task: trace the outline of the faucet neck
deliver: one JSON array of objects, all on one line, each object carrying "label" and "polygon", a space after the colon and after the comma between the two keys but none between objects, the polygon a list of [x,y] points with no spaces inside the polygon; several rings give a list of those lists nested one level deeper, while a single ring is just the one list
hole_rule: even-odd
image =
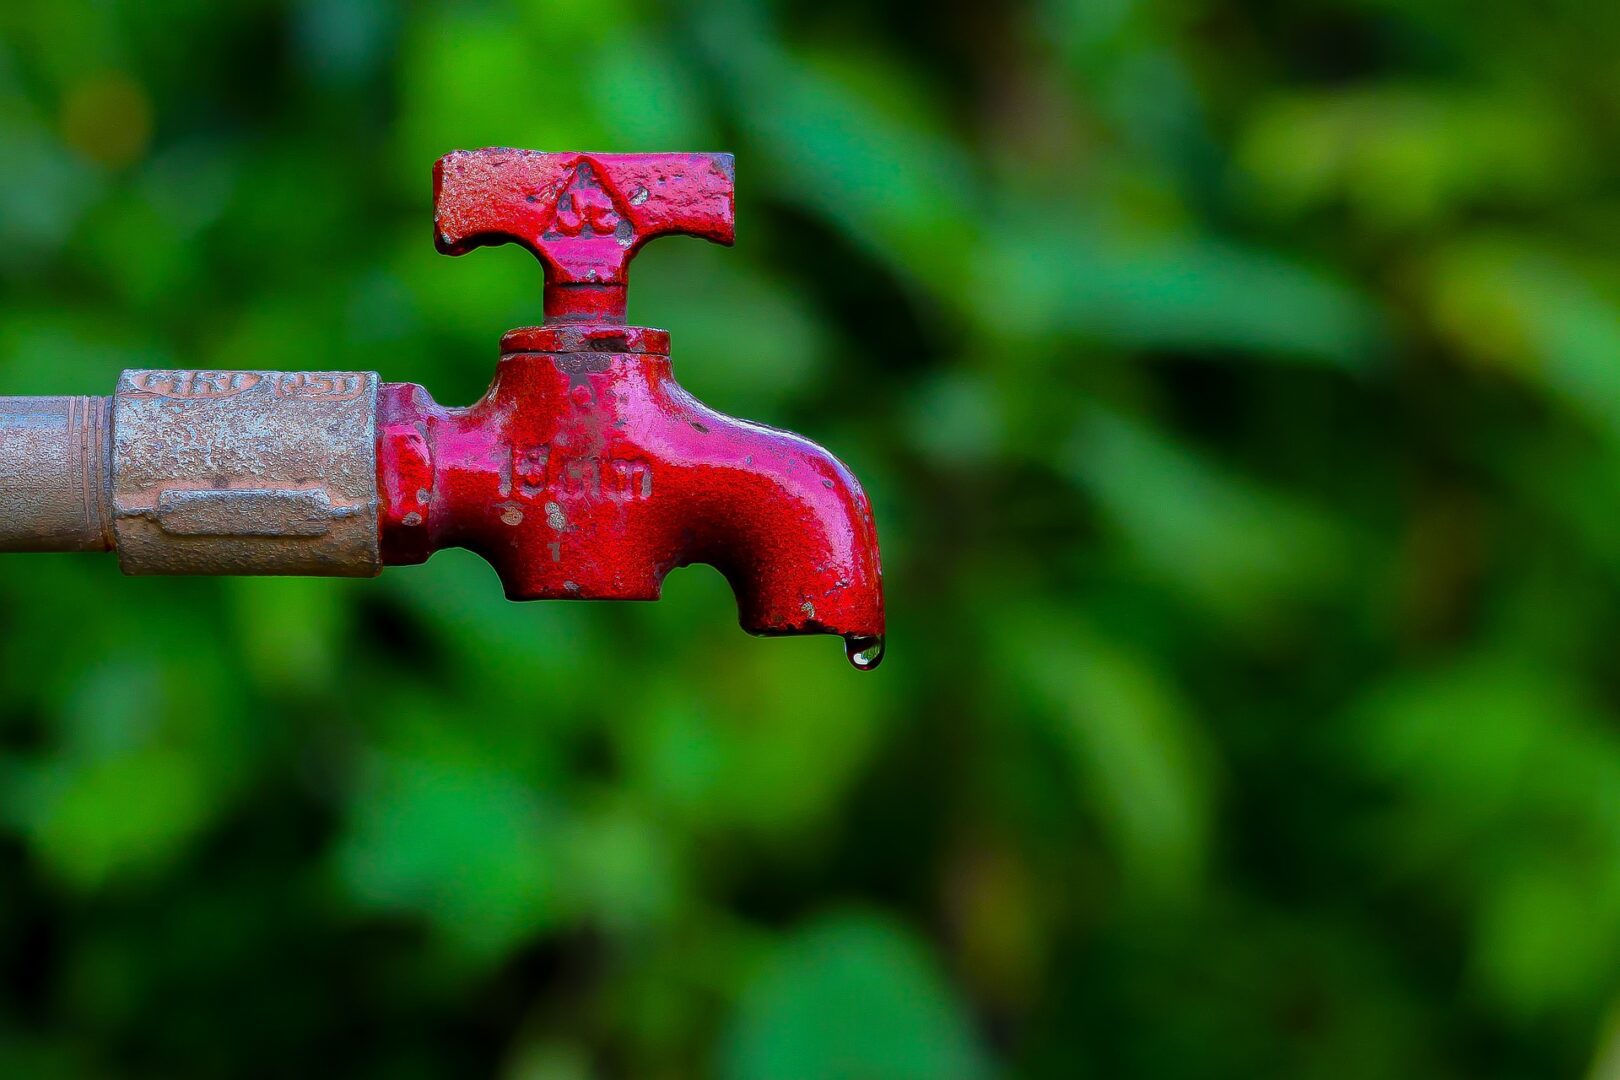
[{"label": "faucet neck", "polygon": [[627,287],[625,283],[561,282],[548,280],[544,288],[544,319],[547,324],[599,324],[624,325],[627,317]]}]

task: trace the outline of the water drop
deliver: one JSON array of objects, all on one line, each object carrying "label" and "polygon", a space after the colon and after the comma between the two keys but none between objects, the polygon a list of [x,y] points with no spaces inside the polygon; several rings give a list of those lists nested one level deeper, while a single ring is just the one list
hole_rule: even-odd
[{"label": "water drop", "polygon": [[859,670],[868,671],[877,668],[884,657],[885,647],[885,638],[881,635],[874,636],[853,634],[845,636],[846,654],[851,664]]}]

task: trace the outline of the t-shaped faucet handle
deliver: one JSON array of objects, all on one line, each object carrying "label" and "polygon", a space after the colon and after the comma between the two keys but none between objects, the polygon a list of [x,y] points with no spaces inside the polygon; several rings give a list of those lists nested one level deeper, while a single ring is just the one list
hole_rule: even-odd
[{"label": "t-shaped faucet handle", "polygon": [[734,236],[734,165],[730,154],[612,154],[552,153],[500,148],[453,152],[439,159],[434,168],[436,247],[442,252],[456,256],[479,246],[516,242],[530,249],[545,266],[545,323],[625,323],[628,263],[646,240],[680,232],[730,246]]}]

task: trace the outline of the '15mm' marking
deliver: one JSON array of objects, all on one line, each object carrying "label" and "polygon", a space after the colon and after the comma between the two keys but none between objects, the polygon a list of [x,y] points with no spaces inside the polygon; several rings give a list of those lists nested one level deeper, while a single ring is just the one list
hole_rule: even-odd
[{"label": "'15mm' marking", "polygon": [[653,474],[650,464],[642,459],[607,459],[570,457],[549,446],[520,447],[513,450],[509,473],[504,479],[505,494],[518,494],[531,500],[551,496],[567,496],[623,502],[647,499],[652,495]]}]

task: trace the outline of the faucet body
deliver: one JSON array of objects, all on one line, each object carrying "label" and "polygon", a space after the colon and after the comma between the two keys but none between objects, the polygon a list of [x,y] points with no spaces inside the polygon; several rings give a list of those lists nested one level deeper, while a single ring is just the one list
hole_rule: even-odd
[{"label": "faucet body", "polygon": [[762,635],[829,633],[844,636],[857,667],[876,666],[884,631],[881,569],[871,506],[849,470],[825,450],[796,435],[726,416],[697,401],[674,381],[666,331],[624,325],[628,262],[646,239],[676,231],[731,242],[732,178],[730,156],[548,154],[490,149],[449,155],[435,166],[436,244],[449,255],[508,240],[528,246],[546,267],[545,325],[508,331],[488,393],[470,407],[441,407],[421,385],[383,382],[372,372],[128,371],[111,398],[0,398],[0,550],[116,550],[127,573],[372,574],[386,565],[420,563],[442,547],[465,546],[489,560],[512,599],[655,600],[669,571],[695,562],[715,565],[734,587],[743,629]]},{"label": "faucet body", "polygon": [[487,395],[466,409],[441,407],[415,384],[384,384],[379,401],[378,458],[383,562],[414,564],[441,547],[469,547],[493,564],[510,599],[656,600],[668,571],[694,562],[715,565],[735,588],[743,628],[755,634],[830,633],[877,637],[884,627],[875,531],[867,498],[850,472],[826,451],[799,436],[724,416],[699,402],[675,382],[668,355],[629,347],[667,341],[662,334],[627,334],[619,327],[566,334],[529,332],[513,344],[551,346],[505,352]]}]

